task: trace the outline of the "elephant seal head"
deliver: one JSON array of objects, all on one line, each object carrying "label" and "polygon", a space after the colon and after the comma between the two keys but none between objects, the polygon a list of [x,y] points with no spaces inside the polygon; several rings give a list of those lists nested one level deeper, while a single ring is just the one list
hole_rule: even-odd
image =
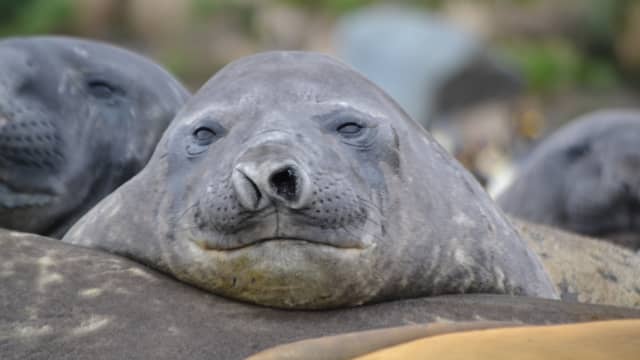
[{"label": "elephant seal head", "polygon": [[449,293],[483,292],[555,297],[554,290],[537,257],[526,246],[478,184],[428,134],[377,87],[344,64],[321,54],[301,52],[269,52],[238,60],[217,73],[185,106],[161,141],[147,168],[90,212],[70,232],[63,241],[104,249],[131,257],[219,295],[268,306],[312,309],[351,306],[371,302]]}]

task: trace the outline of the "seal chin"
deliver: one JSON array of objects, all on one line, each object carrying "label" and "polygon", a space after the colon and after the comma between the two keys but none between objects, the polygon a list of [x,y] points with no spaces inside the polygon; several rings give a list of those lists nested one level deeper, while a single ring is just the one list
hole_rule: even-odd
[{"label": "seal chin", "polygon": [[181,258],[174,258],[171,263],[172,271],[179,279],[224,297],[266,306],[291,309],[322,309],[358,305],[368,301],[378,293],[382,286],[380,274],[372,269],[375,262],[374,246],[364,249],[346,249],[307,240],[274,238],[261,241],[238,249],[219,251],[214,250],[202,251],[202,245],[193,244],[183,251]]},{"label": "seal chin", "polygon": [[16,191],[4,184],[0,183],[0,209],[10,209],[32,207],[39,207],[48,205],[54,200],[54,196],[49,194],[34,192],[24,192]]}]

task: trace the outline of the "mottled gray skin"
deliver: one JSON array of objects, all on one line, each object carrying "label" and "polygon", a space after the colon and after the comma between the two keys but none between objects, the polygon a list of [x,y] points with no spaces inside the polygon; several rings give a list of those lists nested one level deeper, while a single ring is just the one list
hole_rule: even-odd
[{"label": "mottled gray skin", "polygon": [[541,259],[544,266],[554,283],[562,300],[569,302],[578,302],[640,308],[640,279],[637,274],[640,267],[640,254],[628,249],[600,239],[591,238],[543,225],[530,223],[520,219],[510,218],[511,222],[529,246]]},{"label": "mottled gray skin", "polygon": [[640,111],[622,110],[604,110],[587,115],[574,121],[557,131],[537,147],[519,172],[513,184],[500,195],[498,203],[507,212],[515,216],[532,222],[550,225],[574,232],[607,239],[618,244],[640,250]]},{"label": "mottled gray skin", "polygon": [[178,282],[133,261],[93,249],[74,246],[35,235],[0,231],[0,360],[73,359],[244,359],[249,355],[273,346],[299,340],[349,332],[414,324],[468,321],[506,321],[531,324],[560,323],[625,318],[640,318],[640,310],[503,295],[485,295],[471,294],[405,299],[343,309],[317,311],[281,310],[229,300]]},{"label": "mottled gray skin", "polygon": [[65,242],[99,248],[133,258],[214,293],[235,299],[276,307],[313,309],[350,306],[393,299],[455,293],[492,293],[555,297],[554,289],[538,258],[532,253],[475,180],[381,90],[342,63],[324,55],[301,52],[269,52],[238,60],[217,73],[186,105],[166,133],[146,168],[79,221],[64,238]]},{"label": "mottled gray skin", "polygon": [[97,42],[61,37],[29,37],[25,38],[10,38],[0,41],[0,227],[60,237],[76,220],[101,199],[135,174],[146,164],[163,132],[189,95],[186,89],[167,72],[151,61],[129,51]]}]

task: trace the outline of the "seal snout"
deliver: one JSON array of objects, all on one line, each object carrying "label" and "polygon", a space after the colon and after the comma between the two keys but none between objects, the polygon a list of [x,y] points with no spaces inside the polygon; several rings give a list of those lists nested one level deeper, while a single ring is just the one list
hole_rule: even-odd
[{"label": "seal snout", "polygon": [[298,177],[295,168],[290,166],[285,166],[285,167],[277,171],[270,176],[269,185],[275,194],[291,203],[295,202],[299,196],[298,185]]},{"label": "seal snout", "polygon": [[290,161],[277,162],[271,161],[262,164],[252,161],[246,161],[238,164],[233,170],[232,181],[234,190],[241,205],[248,210],[257,211],[262,209],[273,202],[280,204],[292,209],[298,209],[304,207],[308,201],[309,187],[308,177],[301,167]]}]

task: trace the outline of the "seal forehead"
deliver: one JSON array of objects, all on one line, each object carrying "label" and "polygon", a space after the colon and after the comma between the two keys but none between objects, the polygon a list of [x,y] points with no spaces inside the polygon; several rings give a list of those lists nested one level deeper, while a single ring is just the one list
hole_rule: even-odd
[{"label": "seal forehead", "polygon": [[349,104],[372,112],[379,111],[383,108],[378,104],[383,103],[393,108],[397,107],[373,84],[355,71],[339,61],[323,54],[302,52],[267,52],[241,59],[231,63],[217,73],[190,101],[189,109],[198,110],[209,107],[232,107],[239,108],[246,104],[257,106],[265,105],[271,108],[285,104],[340,102],[344,99],[348,99]]},{"label": "seal forehead", "polygon": [[145,57],[129,50],[101,42],[62,36],[34,36],[32,37],[20,37],[10,38],[0,41],[0,45],[4,48],[10,48],[22,53],[34,62],[40,64],[44,69],[55,68],[59,71],[66,68],[70,72],[107,76],[118,79],[130,88],[143,88],[146,94],[160,94],[167,99],[171,96],[175,102],[183,103],[189,95],[183,87],[172,75],[159,65]]}]

